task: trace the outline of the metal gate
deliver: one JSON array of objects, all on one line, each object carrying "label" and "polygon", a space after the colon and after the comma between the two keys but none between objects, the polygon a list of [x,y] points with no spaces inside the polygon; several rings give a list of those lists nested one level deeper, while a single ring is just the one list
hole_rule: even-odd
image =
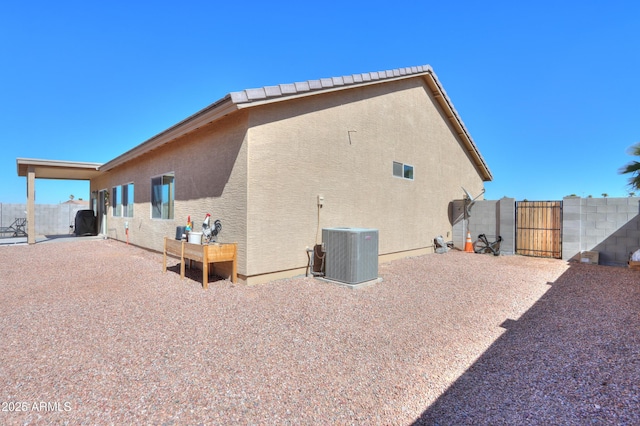
[{"label": "metal gate", "polygon": [[541,257],[562,258],[562,201],[522,201],[516,203],[516,253],[521,255]]}]

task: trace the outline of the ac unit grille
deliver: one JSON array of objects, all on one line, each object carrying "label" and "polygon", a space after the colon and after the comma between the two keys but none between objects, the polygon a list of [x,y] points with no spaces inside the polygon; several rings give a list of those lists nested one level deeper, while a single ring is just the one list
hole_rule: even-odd
[{"label": "ac unit grille", "polygon": [[378,278],[378,229],[352,228],[324,228],[322,232],[322,239],[326,250],[325,261],[325,278],[349,284],[356,284],[376,279]]}]

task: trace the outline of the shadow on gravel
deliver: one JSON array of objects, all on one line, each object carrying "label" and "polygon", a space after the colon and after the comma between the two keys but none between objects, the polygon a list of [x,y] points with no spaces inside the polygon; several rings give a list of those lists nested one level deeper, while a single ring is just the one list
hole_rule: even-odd
[{"label": "shadow on gravel", "polygon": [[[191,268],[187,266],[185,269],[185,279],[193,280],[202,285],[202,281],[203,277],[202,274],[202,270],[195,267]],[[210,285],[219,281],[225,281],[225,278],[214,274],[210,274],[208,280],[209,285]],[[167,265],[167,272],[171,272],[176,273],[179,277],[180,273],[180,263],[173,266]]]},{"label": "shadow on gravel", "polygon": [[638,424],[640,417],[637,407],[640,401],[640,272],[621,268],[575,264],[553,283],[545,295],[517,320],[507,319],[501,326],[507,330],[453,385],[425,410],[414,425],[515,424]]}]

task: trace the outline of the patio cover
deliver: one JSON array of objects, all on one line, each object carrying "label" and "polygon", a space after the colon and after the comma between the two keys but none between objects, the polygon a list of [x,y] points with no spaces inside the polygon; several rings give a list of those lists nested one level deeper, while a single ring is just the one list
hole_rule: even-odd
[{"label": "patio cover", "polygon": [[36,241],[35,228],[35,178],[51,179],[74,180],[90,180],[95,177],[100,173],[99,168],[103,163],[94,163],[21,158],[17,158],[17,168],[18,176],[23,176],[27,178],[27,242],[34,245]]}]

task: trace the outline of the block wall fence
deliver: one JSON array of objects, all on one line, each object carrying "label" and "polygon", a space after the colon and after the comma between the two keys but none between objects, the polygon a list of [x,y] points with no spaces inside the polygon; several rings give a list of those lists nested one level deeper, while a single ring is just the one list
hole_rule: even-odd
[{"label": "block wall fence", "polygon": [[[74,225],[76,212],[79,210],[84,210],[90,207],[78,204],[70,204],[63,203],[59,204],[35,204],[36,235],[62,235],[70,233],[70,226]],[[0,203],[0,227],[8,227],[13,223],[16,218],[26,218],[26,204],[16,204]],[[9,235],[1,235],[0,237],[5,236]]]},{"label": "block wall fence", "polygon": [[[612,198],[596,198],[564,197],[563,202],[562,233],[562,260],[578,260],[582,251],[598,251],[600,264],[620,266],[626,265],[630,254],[640,249],[640,197]],[[485,233],[491,241],[499,234],[504,238],[501,248],[502,254],[514,254],[516,246],[515,235],[516,228],[515,217],[516,199],[506,197],[499,200],[479,200],[473,205],[467,220],[461,219],[453,224],[453,235],[455,247],[463,249],[468,229],[474,242],[479,233]]]},{"label": "block wall fence", "polygon": [[[565,197],[563,201],[562,236],[562,260],[577,260],[582,251],[597,251],[599,255],[599,264],[625,266],[631,254],[640,248],[640,197],[610,198],[595,198]],[[505,255],[516,254],[516,240],[515,199],[506,197],[499,200],[477,200],[472,207],[468,218],[464,217],[464,209],[461,202],[452,202],[453,230],[452,239],[457,248],[463,250],[468,230],[474,242],[479,233],[484,233],[492,242],[499,234],[503,239],[500,252]],[[61,235],[70,233],[77,211],[87,209],[86,206],[74,204],[36,204],[36,234],[41,235]],[[10,226],[16,218],[26,217],[26,204],[14,204],[0,203],[0,227]]]}]

